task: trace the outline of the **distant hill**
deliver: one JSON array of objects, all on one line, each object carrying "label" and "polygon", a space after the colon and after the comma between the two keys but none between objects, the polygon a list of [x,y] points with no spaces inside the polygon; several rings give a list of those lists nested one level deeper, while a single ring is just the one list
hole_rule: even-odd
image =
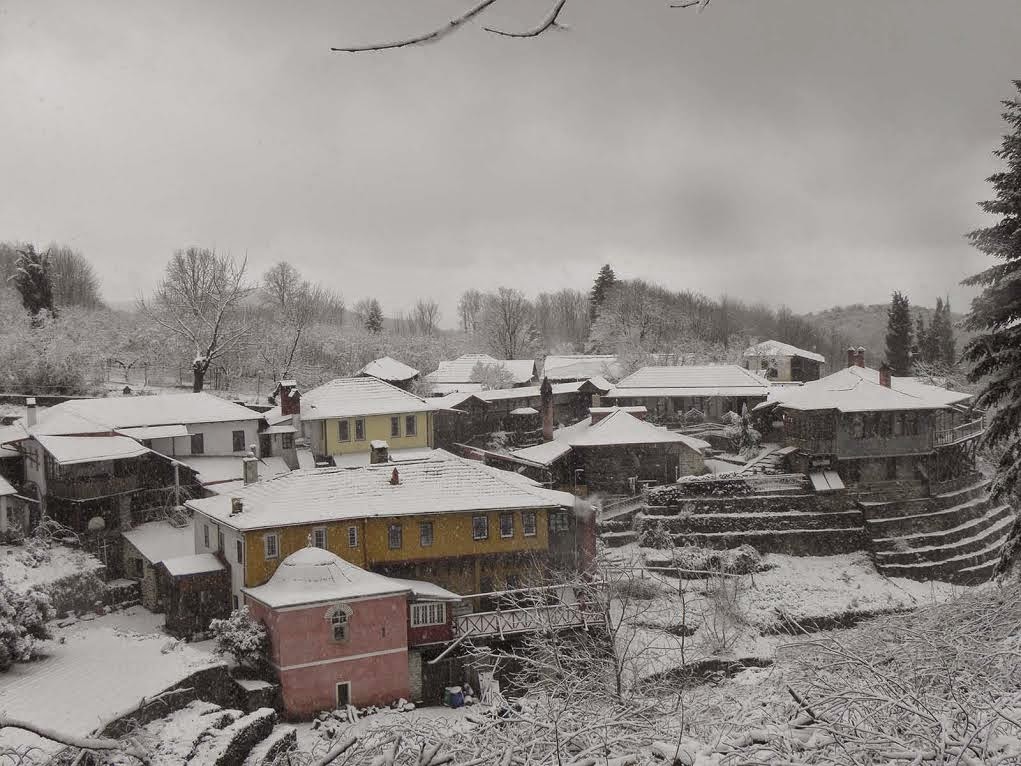
[{"label": "distant hill", "polygon": [[[803,315],[804,319],[827,333],[834,332],[867,349],[866,357],[869,364],[877,364],[884,354],[888,304],[855,304],[846,306],[839,306]],[[964,318],[963,314],[952,312],[958,351],[972,337],[972,333],[965,332],[958,326]],[[912,305],[911,309],[913,318],[921,314],[927,327],[931,324],[934,308]]]}]

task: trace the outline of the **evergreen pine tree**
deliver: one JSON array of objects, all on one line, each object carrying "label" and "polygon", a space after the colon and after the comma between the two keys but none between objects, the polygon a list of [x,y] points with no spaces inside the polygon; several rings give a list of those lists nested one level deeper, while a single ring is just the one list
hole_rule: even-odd
[{"label": "evergreen pine tree", "polygon": [[912,348],[912,354],[915,361],[922,361],[926,362],[930,361],[926,356],[926,348],[928,336],[928,332],[923,315],[919,312],[916,316],[915,335],[915,342]]},{"label": "evergreen pine tree", "polygon": [[973,301],[965,323],[967,329],[978,334],[964,349],[962,358],[972,364],[969,380],[982,384],[976,400],[978,405],[993,410],[984,439],[985,444],[995,447],[1004,446],[995,487],[996,494],[1017,493],[1021,483],[1021,339],[1021,192],[1021,80],[1014,80],[1017,96],[1003,102],[1005,109],[1002,115],[1010,130],[994,154],[1006,164],[1005,168],[989,177],[995,193],[993,199],[980,203],[980,209],[999,219],[990,226],[971,232],[969,238],[974,247],[1001,261],[964,281],[965,285],[980,285],[984,289]]},{"label": "evergreen pine tree", "polygon": [[38,325],[42,310],[55,315],[53,300],[53,288],[48,255],[37,253],[31,244],[24,250],[20,250],[11,279],[21,298],[23,306],[33,318],[33,324]]},{"label": "evergreen pine tree", "polygon": [[590,321],[594,322],[599,308],[604,301],[608,292],[617,282],[617,280],[614,272],[609,264],[605,264],[600,270],[595,280],[590,293]]},{"label": "evergreen pine tree", "polygon": [[886,360],[894,375],[901,376],[908,376],[911,372],[912,322],[908,297],[896,290],[892,296],[891,305],[888,311],[888,323],[886,337]]},{"label": "evergreen pine tree", "polygon": [[933,318],[933,330],[934,360],[951,367],[956,364],[956,344],[949,300],[937,299],[936,313]]},{"label": "evergreen pine tree", "polygon": [[384,319],[380,303],[377,299],[373,298],[370,302],[369,309],[365,319],[365,327],[369,332],[377,334],[382,332]]}]

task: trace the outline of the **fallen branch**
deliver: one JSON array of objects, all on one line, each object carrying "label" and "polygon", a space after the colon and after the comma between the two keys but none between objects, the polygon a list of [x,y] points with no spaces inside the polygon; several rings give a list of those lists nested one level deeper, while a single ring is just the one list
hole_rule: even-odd
[{"label": "fallen branch", "polygon": [[104,751],[118,751],[135,758],[144,764],[149,764],[149,754],[133,743],[127,743],[116,739],[79,737],[35,724],[30,722],[0,714],[0,730],[7,728],[15,728],[27,731],[41,737],[66,746],[85,750]]}]

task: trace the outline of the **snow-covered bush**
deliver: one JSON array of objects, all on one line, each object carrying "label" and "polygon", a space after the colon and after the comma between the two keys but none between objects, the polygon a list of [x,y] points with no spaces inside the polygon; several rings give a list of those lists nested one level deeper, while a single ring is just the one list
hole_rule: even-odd
[{"label": "snow-covered bush", "polygon": [[38,642],[49,637],[46,622],[54,616],[49,598],[46,594],[34,589],[23,593],[14,592],[0,578],[0,671],[5,671],[15,662],[27,662],[34,658],[38,651]]},{"label": "snow-covered bush", "polygon": [[673,552],[672,562],[675,567],[695,572],[738,574],[748,574],[758,571],[761,566],[761,556],[754,547],[744,544],[735,549],[721,550],[709,549],[691,545],[678,548]]},{"label": "snow-covered bush", "polygon": [[722,416],[721,421],[724,425],[735,426],[739,425],[741,421],[741,416],[732,410],[727,412]]},{"label": "snow-covered bush", "polygon": [[649,578],[628,577],[612,583],[611,590],[614,597],[623,600],[652,600],[661,594],[661,589],[657,582]]},{"label": "snow-covered bush", "polygon": [[502,364],[487,364],[480,361],[474,365],[470,377],[472,382],[480,383],[484,390],[494,390],[510,388],[514,386],[514,379],[508,368]]},{"label": "snow-covered bush", "polygon": [[696,408],[692,408],[684,414],[684,422],[689,425],[696,425],[705,422],[705,417],[704,413]]},{"label": "snow-covered bush", "polygon": [[734,574],[750,574],[758,571],[761,566],[761,556],[755,548],[747,544],[743,544],[736,549],[726,551],[726,555],[723,561],[725,571]]},{"label": "snow-covered bush", "polygon": [[269,639],[264,625],[252,617],[247,606],[243,606],[224,619],[213,619],[210,624],[210,630],[215,637],[217,653],[230,655],[240,667],[260,674],[268,668]]},{"label": "snow-covered bush", "polygon": [[62,577],[48,584],[45,589],[58,616],[65,616],[72,611],[79,614],[95,610],[102,605],[106,592],[105,582],[93,571],[84,571]]},{"label": "snow-covered bush", "polygon": [[645,518],[638,518],[636,522],[637,539],[639,546],[644,548],[663,549],[672,547],[673,539],[661,520],[652,520]]}]

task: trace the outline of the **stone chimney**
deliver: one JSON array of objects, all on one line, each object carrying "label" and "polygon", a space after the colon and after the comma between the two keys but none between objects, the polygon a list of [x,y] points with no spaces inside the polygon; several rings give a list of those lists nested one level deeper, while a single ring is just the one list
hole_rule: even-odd
[{"label": "stone chimney", "polygon": [[554,424],[555,417],[552,387],[547,377],[544,377],[540,389],[540,405],[542,420],[542,424],[543,442],[549,442],[553,440]]},{"label": "stone chimney", "polygon": [[26,399],[26,416],[25,421],[27,426],[31,427],[35,425],[37,421],[37,413],[36,400],[33,396]]},{"label": "stone chimney", "polygon": [[259,480],[258,463],[258,459],[253,455],[247,455],[242,459],[243,475],[244,484],[247,485],[255,483]]},{"label": "stone chimney", "polygon": [[865,360],[865,356],[866,350],[862,345],[857,348],[855,359],[855,365],[862,368],[866,367]]},{"label": "stone chimney", "polygon": [[241,498],[233,497],[231,500],[231,509],[230,514],[231,516],[239,514],[243,512],[243,501]]},{"label": "stone chimney", "polygon": [[852,346],[847,349],[846,358],[846,367],[851,367],[856,365],[856,349]]},{"label": "stone chimney", "polygon": [[276,392],[282,415],[295,415],[300,413],[300,393],[297,389],[297,383],[293,380],[284,380],[279,382]]},{"label": "stone chimney", "polygon": [[879,369],[879,381],[880,385],[887,388],[891,388],[892,378],[892,371],[888,364],[884,361]]},{"label": "stone chimney", "polygon": [[401,484],[400,483],[400,479],[398,469],[394,466],[389,483],[394,486]]},{"label": "stone chimney", "polygon": [[370,444],[370,465],[388,463],[389,461],[389,451],[388,442],[384,440],[373,440]]}]

